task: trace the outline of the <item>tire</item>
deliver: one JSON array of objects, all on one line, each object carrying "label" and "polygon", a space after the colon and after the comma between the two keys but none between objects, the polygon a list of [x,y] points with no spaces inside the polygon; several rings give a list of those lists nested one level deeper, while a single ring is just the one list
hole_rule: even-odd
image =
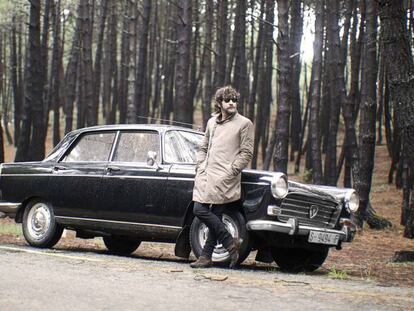
[{"label": "tire", "polygon": [[103,237],[103,240],[105,245],[109,252],[109,253],[119,255],[129,255],[133,253],[139,246],[141,242],[142,241],[132,239],[127,237],[117,236],[109,236],[107,237]]},{"label": "tire", "polygon": [[282,271],[293,273],[306,272],[312,272],[318,269],[323,263],[327,257],[329,251],[329,247],[323,247],[319,250],[311,250],[300,248],[272,248],[272,255],[274,260]]},{"label": "tire", "polygon": [[[250,252],[249,237],[246,227],[246,222],[243,216],[239,211],[229,210],[223,213],[223,222],[230,233],[233,237],[237,237],[243,239],[243,242],[240,248],[238,264],[242,263],[248,256]],[[190,228],[190,243],[193,252],[197,259],[201,254],[208,235],[208,227],[195,216]],[[230,261],[228,252],[221,244],[217,244],[212,255],[212,262],[226,264]]]},{"label": "tire", "polygon": [[40,200],[36,200],[29,203],[25,209],[22,224],[23,234],[27,242],[32,246],[40,248],[51,248],[58,242],[62,235],[63,231],[63,227],[57,223],[54,214],[53,209],[51,204]]}]

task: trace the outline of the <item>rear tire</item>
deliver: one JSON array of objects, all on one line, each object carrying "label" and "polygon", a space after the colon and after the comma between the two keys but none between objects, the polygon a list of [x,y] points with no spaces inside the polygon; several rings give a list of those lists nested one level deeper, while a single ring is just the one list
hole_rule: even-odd
[{"label": "rear tire", "polygon": [[57,223],[54,214],[51,204],[40,200],[34,200],[28,204],[24,211],[22,224],[23,234],[27,242],[32,246],[40,248],[52,248],[59,240],[63,232],[63,227]]},{"label": "rear tire", "polygon": [[275,248],[277,247],[271,249],[273,258],[282,271],[293,273],[306,272],[312,272],[318,269],[323,263],[327,257],[329,251],[329,247],[323,247],[318,250],[311,250],[300,248]]},{"label": "rear tire", "polygon": [[[243,262],[247,258],[250,253],[249,236],[246,227],[246,222],[243,215],[239,212],[234,210],[228,210],[223,213],[223,222],[231,235],[236,238],[241,238],[243,241],[240,247],[239,256],[239,260],[237,261],[237,265]],[[208,229],[205,224],[200,221],[197,217],[195,217],[190,228],[190,243],[193,252],[197,259],[201,254],[208,235]],[[212,255],[212,260],[214,263],[227,264],[231,260],[228,252],[221,244],[217,244]]]},{"label": "rear tire", "polygon": [[110,236],[106,237],[103,237],[103,239],[104,243],[108,250],[111,254],[122,255],[129,255],[135,251],[139,246],[141,242],[137,240],[126,237],[118,236]]}]

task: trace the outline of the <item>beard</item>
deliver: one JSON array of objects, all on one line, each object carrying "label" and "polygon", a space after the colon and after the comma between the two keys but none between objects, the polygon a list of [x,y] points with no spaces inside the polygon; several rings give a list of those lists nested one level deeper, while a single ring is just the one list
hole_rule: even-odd
[{"label": "beard", "polygon": [[228,109],[221,107],[221,111],[226,113],[227,114],[232,115],[236,113],[237,112],[237,108],[236,107],[226,108]]}]

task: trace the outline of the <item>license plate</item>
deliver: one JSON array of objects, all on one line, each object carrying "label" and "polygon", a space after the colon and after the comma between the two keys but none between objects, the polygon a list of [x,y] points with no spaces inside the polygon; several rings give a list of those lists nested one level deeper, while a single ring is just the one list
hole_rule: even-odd
[{"label": "license plate", "polygon": [[326,232],[310,231],[308,242],[313,243],[323,244],[332,245],[337,245],[339,240],[339,234],[329,233]]}]

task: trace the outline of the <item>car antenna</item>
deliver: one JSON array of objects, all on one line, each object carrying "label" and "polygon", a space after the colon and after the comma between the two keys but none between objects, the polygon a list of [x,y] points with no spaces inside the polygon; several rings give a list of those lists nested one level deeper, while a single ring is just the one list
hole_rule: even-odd
[{"label": "car antenna", "polygon": [[138,118],[143,119],[149,120],[149,122],[154,121],[166,122],[178,125],[188,126],[192,128],[196,127],[197,129],[197,130],[201,131],[201,126],[196,126],[198,125],[182,122],[165,119],[150,117],[141,116],[137,116]]}]

